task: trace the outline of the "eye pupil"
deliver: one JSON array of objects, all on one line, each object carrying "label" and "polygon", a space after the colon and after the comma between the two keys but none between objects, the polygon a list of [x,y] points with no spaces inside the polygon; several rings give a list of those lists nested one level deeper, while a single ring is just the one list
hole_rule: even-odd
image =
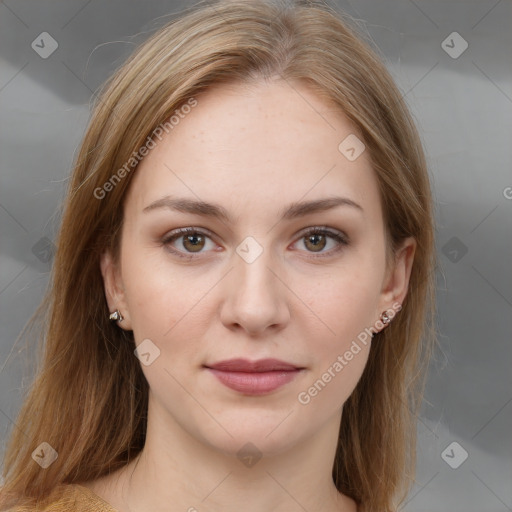
[{"label": "eye pupil", "polygon": [[[313,247],[313,251],[316,252],[323,249],[324,248],[326,243],[326,239],[324,235],[320,234],[312,234],[307,237],[307,241],[306,246],[308,246],[308,242],[313,244],[312,247]],[[319,240],[320,239],[320,245],[316,244]]]},{"label": "eye pupil", "polygon": [[186,244],[189,242],[193,245],[190,246],[193,248],[192,252],[197,252],[203,248],[204,246],[204,237],[200,235],[186,235],[184,238],[183,245],[185,249],[189,249]]}]

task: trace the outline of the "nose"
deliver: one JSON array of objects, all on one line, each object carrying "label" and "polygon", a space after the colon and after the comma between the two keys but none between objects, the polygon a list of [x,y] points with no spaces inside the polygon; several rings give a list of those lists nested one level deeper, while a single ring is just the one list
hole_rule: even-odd
[{"label": "nose", "polygon": [[223,324],[230,330],[241,329],[251,335],[259,335],[270,329],[275,332],[284,328],[290,319],[290,311],[287,301],[289,296],[283,277],[265,250],[256,260],[249,263],[237,254],[233,254],[234,267],[223,283],[223,300],[220,310],[220,317]]}]

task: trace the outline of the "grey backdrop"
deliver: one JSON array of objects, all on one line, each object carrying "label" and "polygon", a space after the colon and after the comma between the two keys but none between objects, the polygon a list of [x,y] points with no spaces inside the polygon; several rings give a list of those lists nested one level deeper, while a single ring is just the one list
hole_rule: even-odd
[{"label": "grey backdrop", "polygon": [[[406,511],[497,512],[512,510],[512,375],[511,368],[512,266],[512,175],[511,171],[512,97],[512,4],[510,0],[470,1],[355,0],[338,4],[362,22],[385,58],[414,115],[426,148],[435,193],[438,248],[443,271],[438,273],[438,292],[440,348],[432,365],[422,414],[418,424],[419,445],[417,482],[406,505]],[[24,428],[13,423],[20,406],[20,390],[31,378],[30,372],[23,372],[23,357],[34,356],[15,344],[18,333],[39,302],[48,279],[59,216],[57,208],[62,199],[75,152],[89,116],[89,105],[98,87],[138,43],[188,3],[172,1],[8,0],[0,2],[0,52],[1,178],[0,201],[1,250],[0,271],[0,430],[2,455],[6,436],[14,428]]]}]

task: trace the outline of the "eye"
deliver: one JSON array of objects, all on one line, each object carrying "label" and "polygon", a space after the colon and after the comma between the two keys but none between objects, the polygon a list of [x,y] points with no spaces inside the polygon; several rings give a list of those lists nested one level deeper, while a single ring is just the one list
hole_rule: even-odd
[{"label": "eye", "polygon": [[[162,239],[162,244],[166,246],[168,250],[180,257],[187,259],[194,259],[194,253],[206,252],[201,250],[206,247],[208,239],[213,244],[209,235],[209,234],[197,228],[188,227],[186,228],[181,228],[170,233]],[[174,242],[182,237],[182,241],[178,245],[185,250],[184,251],[173,246]]]},{"label": "eye", "polygon": [[[336,253],[349,243],[348,237],[341,232],[333,231],[323,227],[313,227],[302,233],[301,238],[296,243],[302,240],[303,241],[303,245],[307,250],[307,252],[314,253],[312,257],[320,257],[329,256],[334,253]],[[329,245],[328,242],[330,238],[331,242],[332,250],[323,251],[323,249]]]},{"label": "eye", "polygon": [[[202,250],[208,247],[208,240],[212,245],[211,249],[214,250],[215,245],[209,233],[198,228],[190,227],[177,229],[165,236],[162,240],[162,244],[171,252],[179,257],[190,260],[196,258],[195,254],[199,254],[208,251]],[[313,227],[302,233],[295,245],[302,239],[303,245],[313,257],[326,257],[336,253],[349,243],[348,237],[341,232],[333,231],[325,227]],[[323,251],[329,244],[330,239],[332,247],[329,251]],[[175,242],[182,238],[179,249],[176,247]]]}]

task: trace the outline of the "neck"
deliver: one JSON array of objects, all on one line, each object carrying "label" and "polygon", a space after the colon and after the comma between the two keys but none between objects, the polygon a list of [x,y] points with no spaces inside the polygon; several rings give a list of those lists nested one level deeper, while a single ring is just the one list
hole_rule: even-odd
[{"label": "neck", "polygon": [[158,413],[152,422],[151,405],[148,414],[148,427],[144,449],[135,460],[123,469],[120,502],[122,512],[155,512],[173,510],[192,512],[236,511],[257,512],[268,510],[279,512],[303,512],[307,510],[321,510],[327,512],[356,512],[355,502],[338,492],[332,479],[333,456],[336,448],[341,414],[336,415],[322,430],[291,449],[277,453],[263,454],[253,445],[247,443],[243,449],[226,453],[197,439],[174,422],[162,421],[163,415]]}]

